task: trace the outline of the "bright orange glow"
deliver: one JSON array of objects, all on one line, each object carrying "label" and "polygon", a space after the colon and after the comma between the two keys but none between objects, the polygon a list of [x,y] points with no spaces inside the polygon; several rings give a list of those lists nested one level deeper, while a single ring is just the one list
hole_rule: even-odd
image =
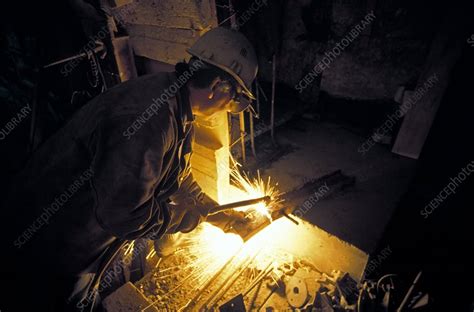
[{"label": "bright orange glow", "polygon": [[[186,252],[190,258],[192,264],[187,267],[191,269],[190,278],[197,285],[204,284],[228,263],[232,263],[232,267],[237,266],[252,257],[253,261],[248,268],[263,270],[269,267],[275,268],[279,265],[288,261],[292,261],[291,256],[278,250],[279,242],[287,237],[289,233],[284,227],[290,223],[294,226],[289,220],[277,219],[246,242],[237,234],[223,232],[221,229],[207,223],[203,223],[190,235],[185,238]],[[226,202],[219,202],[222,204],[267,196],[273,200],[269,203],[261,203],[236,209],[251,214],[257,213],[266,217],[271,221],[271,210],[278,201],[279,192],[269,178],[265,182],[258,172],[256,178],[252,179],[239,171],[239,164],[231,159],[231,166],[230,175],[234,185],[231,185],[228,196],[226,196]]]},{"label": "bright orange glow", "polygon": [[203,223],[195,230],[194,235],[184,238],[187,243],[188,249],[186,250],[193,259],[192,264],[192,275],[195,275],[192,279],[200,283],[202,283],[215,274],[224,266],[226,262],[232,258],[240,249],[243,245],[243,239],[238,235],[229,233],[229,234],[224,233],[221,229],[208,223]]},{"label": "bright orange glow", "polygon": [[[240,236],[232,233],[225,233],[220,229],[207,223],[202,223],[193,237],[189,238],[190,245],[189,252],[197,258],[193,265],[199,274],[201,283],[219,271],[225,263],[235,256],[234,261],[238,262],[252,256],[257,255],[249,267],[262,270],[272,263],[274,268],[286,262],[292,262],[292,256],[286,252],[282,246],[288,243],[292,236],[297,237],[297,233],[295,233],[296,226],[290,221],[284,218],[280,218],[269,225],[249,240],[244,243]],[[289,243],[295,244],[296,240]]]},{"label": "bright orange glow", "polygon": [[272,202],[268,203],[259,203],[255,205],[247,206],[235,210],[243,211],[251,213],[256,212],[267,217],[267,218],[271,220],[270,209],[271,211],[272,206],[279,202],[278,196],[280,195],[276,188],[277,184],[272,185],[270,176],[266,181],[262,179],[258,170],[256,179],[250,179],[246,173],[242,174],[239,169],[240,164],[239,164],[231,158],[232,166],[230,173],[231,179],[237,187],[231,187],[229,197],[229,202],[236,200],[242,200],[258,198],[265,196],[271,196]]}]

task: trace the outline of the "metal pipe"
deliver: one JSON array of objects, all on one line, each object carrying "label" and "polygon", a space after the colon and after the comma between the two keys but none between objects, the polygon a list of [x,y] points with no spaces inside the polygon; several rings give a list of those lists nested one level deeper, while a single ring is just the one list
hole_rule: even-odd
[{"label": "metal pipe", "polygon": [[253,199],[240,201],[222,205],[217,206],[213,208],[209,211],[209,215],[215,214],[223,211],[235,208],[247,206],[256,204],[262,202],[268,202],[272,199],[271,198],[270,196],[264,196],[264,197]]}]

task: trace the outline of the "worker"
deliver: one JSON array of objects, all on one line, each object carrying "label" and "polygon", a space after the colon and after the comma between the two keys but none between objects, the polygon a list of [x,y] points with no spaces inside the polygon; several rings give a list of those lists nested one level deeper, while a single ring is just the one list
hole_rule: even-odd
[{"label": "worker", "polygon": [[[204,194],[193,178],[189,162],[192,149],[194,117],[208,118],[219,112],[238,113],[248,108],[253,97],[251,86],[257,72],[257,59],[253,47],[243,35],[236,31],[218,27],[207,32],[188,49],[192,59],[176,65],[174,73],[158,73],[144,76],[119,84],[93,99],[76,113],[67,124],[40,147],[13,183],[9,198],[4,206],[9,215],[3,219],[10,229],[6,235],[9,239],[9,257],[16,256],[9,264],[8,271],[12,283],[18,287],[14,291],[33,290],[23,295],[34,303],[35,310],[59,311],[87,309],[84,298],[113,257],[125,242],[141,238],[158,239],[167,233],[189,232],[206,219],[209,211],[216,203]],[[235,213],[222,213],[207,220],[218,225],[242,216]],[[14,308],[24,303],[16,302]]]}]

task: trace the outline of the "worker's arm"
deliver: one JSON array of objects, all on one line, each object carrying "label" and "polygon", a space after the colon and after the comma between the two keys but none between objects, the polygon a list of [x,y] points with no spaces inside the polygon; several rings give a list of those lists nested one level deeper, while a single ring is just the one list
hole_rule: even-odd
[{"label": "worker's arm", "polygon": [[245,219],[245,214],[243,213],[232,210],[208,216],[209,211],[219,204],[211,198],[205,193],[202,190],[195,180],[193,176],[191,168],[189,166],[183,176],[183,180],[178,191],[172,198],[174,200],[179,204],[175,206],[170,205],[170,211],[172,214],[174,210],[184,209],[183,213],[183,217],[177,226],[172,226],[169,228],[167,233],[184,232],[188,232],[194,229],[200,223],[205,221],[219,227],[225,231],[229,230],[229,224],[237,220],[241,221]]},{"label": "worker's arm", "polygon": [[127,239],[133,239],[140,236],[151,226],[157,227],[166,225],[169,218],[165,207],[156,201],[154,196],[155,190],[163,178],[162,173],[163,159],[170,146],[170,120],[168,114],[160,114],[142,124],[140,129],[131,137],[124,136],[122,132],[136,120],[136,116],[121,116],[103,121],[98,127],[94,133],[91,145],[94,157],[92,164],[94,175],[92,179],[96,199],[95,212],[97,220],[102,227],[116,237]]},{"label": "worker's arm", "polygon": [[174,224],[170,224],[170,227],[167,233],[184,232],[190,232],[202,222],[204,221],[208,213],[209,209],[217,204],[214,200],[204,193],[193,177],[191,167],[189,164],[190,152],[184,156],[186,165],[181,175],[180,180],[181,178],[180,186],[176,193],[171,196],[171,199],[174,204],[169,205],[170,213],[176,215],[180,214],[183,216],[174,218]]}]

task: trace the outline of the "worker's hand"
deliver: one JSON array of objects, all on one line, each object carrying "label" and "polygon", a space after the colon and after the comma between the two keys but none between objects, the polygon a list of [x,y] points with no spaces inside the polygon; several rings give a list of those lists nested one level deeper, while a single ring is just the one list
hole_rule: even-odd
[{"label": "worker's hand", "polygon": [[158,257],[166,257],[171,255],[175,253],[181,245],[185,242],[184,238],[184,234],[178,232],[173,234],[164,234],[161,238],[154,241],[154,249]]},{"label": "worker's hand", "polygon": [[170,216],[170,222],[167,229],[166,233],[169,234],[177,233],[178,232],[187,233],[191,231],[199,225],[205,218],[205,213],[198,207],[194,201],[189,200],[181,203],[173,204],[172,203],[168,204],[168,208]]},{"label": "worker's hand", "polygon": [[222,212],[208,216],[205,220],[207,222],[222,229],[225,232],[233,232],[233,225],[247,221],[246,217],[244,212],[233,210]]}]

